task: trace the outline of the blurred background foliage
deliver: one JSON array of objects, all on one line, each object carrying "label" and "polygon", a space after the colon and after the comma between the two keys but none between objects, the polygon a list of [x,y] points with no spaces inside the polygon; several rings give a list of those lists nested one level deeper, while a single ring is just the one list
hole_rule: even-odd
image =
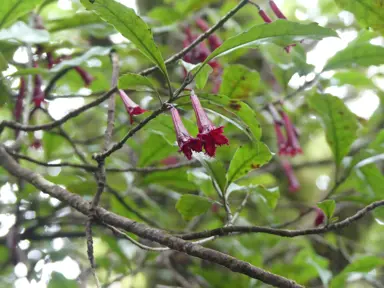
[{"label": "blurred background foliage", "polygon": [[[332,37],[321,40],[307,40],[293,48],[289,54],[276,44],[266,44],[256,48],[242,48],[218,59],[224,70],[220,94],[242,101],[252,108],[262,129],[261,139],[273,154],[269,163],[244,175],[232,188],[229,200],[234,212],[249,192],[249,199],[235,224],[270,226],[294,219],[309,207],[313,207],[334,188],[333,198],[337,203],[334,216],[343,219],[375,200],[383,199],[384,191],[383,160],[384,42],[384,2],[379,0],[292,0],[276,1],[289,20],[303,24],[314,22],[337,31],[339,38]],[[25,40],[28,34],[33,50],[39,44],[56,56],[67,55],[96,79],[87,87],[73,68],[58,81],[44,106],[54,119],[59,119],[69,111],[87,103],[110,88],[111,67],[108,53],[112,47],[118,53],[121,73],[135,73],[151,66],[151,62],[133,45],[92,12],[86,11],[79,1],[59,0],[36,1],[15,19],[9,18],[0,25],[0,66],[4,72],[0,82],[0,120],[12,119],[21,75],[41,74],[45,88],[60,69],[48,70],[43,61],[39,68],[29,69],[25,44],[8,38]],[[0,167],[0,287],[95,287],[89,268],[84,235],[85,218],[65,205],[10,176]],[[384,236],[384,208],[340,231],[291,239],[263,234],[252,234],[220,238],[205,245],[294,280],[308,287],[384,287],[382,240]],[[212,170],[196,164],[178,169],[147,173],[107,173],[108,188],[102,197],[102,206],[120,215],[171,231],[197,231],[221,227],[226,222],[226,213],[212,184]],[[106,287],[266,287],[261,283],[215,265],[174,252],[158,253],[145,251],[101,228],[95,228],[95,254],[99,278]],[[40,161],[54,163],[67,162],[83,164],[83,160],[93,163],[91,156],[102,149],[106,118],[106,106],[98,106],[67,122],[60,129],[28,133],[28,143],[19,152]],[[183,26],[189,24],[198,32],[194,22],[197,17],[204,17],[211,27],[240,1],[234,0],[187,1],[167,0],[120,1],[135,8],[142,19],[151,27],[156,42],[165,60],[182,49]],[[171,118],[166,114],[157,118],[133,137],[107,161],[107,167],[159,167],[185,161],[183,155],[178,153]],[[312,98],[323,93],[337,96],[356,124],[356,135],[337,169],[325,132],[329,127],[319,108],[325,100]],[[273,120],[264,105],[285,98],[284,108],[297,128],[303,153],[290,160],[300,185],[298,191],[289,193],[289,181],[280,164],[284,157],[279,157]],[[196,91],[216,125],[223,125],[231,145],[218,148],[214,171],[226,171],[237,149],[247,141],[247,135],[227,118],[248,117],[248,112],[231,113],[228,105],[216,105],[209,94],[215,84],[209,79],[205,88]],[[97,186],[92,173],[69,167],[43,167],[20,159],[23,166],[42,174],[49,180],[91,201]],[[263,22],[254,6],[246,5],[216,33],[223,40]],[[157,109],[159,103],[154,91],[146,88],[130,90],[129,96],[147,110]],[[117,98],[114,141],[121,140],[130,129],[129,118],[122,102]],[[197,129],[191,107],[183,98],[180,107],[184,123],[191,134],[196,135]],[[182,65],[175,63],[167,68],[174,89],[179,87],[184,77]],[[46,30],[28,30],[28,13],[32,9],[41,16]],[[167,86],[160,71],[147,76],[162,96],[167,96]],[[316,212],[311,212],[289,227],[299,229],[315,227]],[[30,124],[46,123],[51,118],[42,110],[36,110],[30,118]],[[180,215],[180,198],[189,207],[196,205],[191,215]],[[6,128],[0,136],[1,143],[14,139],[14,131]],[[239,82],[235,93],[224,87],[235,80]],[[348,116],[340,116],[336,125],[350,124]],[[270,14],[268,1],[254,0]],[[205,201],[196,203],[184,195],[198,195]],[[150,114],[145,113],[136,117],[137,122]],[[72,139],[72,145],[63,135]]]}]

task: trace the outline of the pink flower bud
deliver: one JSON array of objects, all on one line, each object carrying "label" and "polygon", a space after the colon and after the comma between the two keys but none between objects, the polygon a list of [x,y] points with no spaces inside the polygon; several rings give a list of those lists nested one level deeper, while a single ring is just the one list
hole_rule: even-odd
[{"label": "pink flower bud", "polygon": [[127,111],[130,116],[130,122],[132,125],[133,121],[133,116],[135,115],[139,115],[147,111],[148,110],[143,109],[137,104],[129,98],[129,97],[124,91],[120,89],[119,92],[119,94],[124,104]]}]

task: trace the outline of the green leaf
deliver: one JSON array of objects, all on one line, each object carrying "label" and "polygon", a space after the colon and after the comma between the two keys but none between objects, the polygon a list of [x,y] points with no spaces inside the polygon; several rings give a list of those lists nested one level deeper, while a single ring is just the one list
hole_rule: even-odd
[{"label": "green leaf", "polygon": [[[239,100],[235,99],[231,99],[225,96],[221,95],[207,94],[202,93],[198,95],[201,102],[204,108],[212,110],[216,112],[221,116],[235,125],[240,129],[252,140],[259,140],[261,137],[261,127],[258,121],[258,118],[254,110],[245,103]],[[190,105],[190,101],[188,97],[184,97],[177,100],[180,105]]]},{"label": "green leaf", "polygon": [[362,257],[355,260],[350,264],[346,267],[345,267],[343,271],[333,278],[330,284],[330,287],[333,288],[345,287],[345,282],[347,279],[349,273],[358,272],[363,273],[367,273],[384,265],[384,260],[376,256],[364,256],[366,257]]},{"label": "green leaf", "polygon": [[154,41],[152,33],[146,23],[136,14],[134,10],[123,5],[115,1],[105,0],[96,0],[91,2],[88,0],[81,0],[81,2],[88,10],[92,10],[98,14],[103,20],[112,25],[125,37],[131,41],[145,56],[158,66],[164,75],[168,78],[167,70],[162,56]]},{"label": "green leaf", "polygon": [[53,272],[51,275],[51,278],[48,285],[48,288],[78,288],[78,283],[75,281],[77,280],[70,280],[64,277],[63,274],[57,272]]},{"label": "green leaf", "polygon": [[336,3],[341,9],[346,10],[354,14],[356,18],[363,28],[370,27],[384,34],[384,3],[380,0],[335,0]]},{"label": "green leaf", "polygon": [[333,200],[326,200],[317,204],[317,205],[324,213],[327,217],[327,219],[331,219],[333,216],[336,206],[336,202]]},{"label": "green leaf", "polygon": [[89,59],[96,56],[103,56],[108,55],[111,49],[112,48],[106,47],[94,46],[82,55],[68,60],[65,60],[54,66],[50,71],[53,72],[57,72],[67,67],[72,67],[79,66],[84,62]]},{"label": "green leaf", "polygon": [[352,143],[356,138],[356,132],[358,128],[358,125],[356,117],[345,105],[342,100],[335,96],[327,94],[321,95],[317,94],[308,97],[308,102],[312,109],[316,111],[322,119],[325,129],[327,141],[329,144],[335,157],[336,165],[339,166],[343,158],[348,152]]},{"label": "green leaf", "polygon": [[245,145],[239,147],[235,153],[229,167],[226,177],[229,184],[246,175],[250,170],[256,169],[269,162],[272,156],[272,155],[269,149],[265,144],[261,142],[252,143]]},{"label": "green leaf", "polygon": [[225,190],[227,185],[227,180],[225,176],[226,172],[226,171],[222,163],[214,159],[211,159],[206,157],[200,153],[201,154],[196,154],[194,157],[199,161],[206,170],[207,172],[211,177],[214,184],[215,189],[219,188],[220,189],[219,193],[221,194],[225,194]]},{"label": "green leaf", "polygon": [[201,69],[199,68],[203,65],[201,64],[195,65],[184,61],[179,59],[179,63],[190,73],[195,76],[194,81],[195,79],[196,87],[199,89],[203,89],[205,86],[207,82],[209,75],[212,73],[213,69],[208,65],[204,65]]},{"label": "green leaf", "polygon": [[190,220],[194,217],[202,214],[206,212],[211,206],[211,202],[206,198],[199,196],[187,194],[186,195],[182,195],[180,199],[178,200],[176,204],[176,208],[186,221]]},{"label": "green leaf", "polygon": [[8,64],[6,59],[4,57],[2,53],[0,51],[0,72],[7,69],[8,68]]},{"label": "green leaf", "polygon": [[211,53],[203,63],[205,64],[214,58],[228,53],[240,48],[251,45],[256,46],[266,43],[275,43],[279,42],[283,47],[291,43],[299,41],[303,39],[314,39],[319,40],[327,37],[338,36],[334,30],[328,28],[324,28],[315,23],[307,24],[302,24],[285,20],[277,20],[268,24],[255,25],[247,31],[232,37],[224,41],[222,45]]},{"label": "green leaf", "polygon": [[251,93],[256,91],[259,85],[260,77],[258,72],[250,69],[242,65],[230,65],[225,68],[222,76],[223,80],[220,89],[220,94],[226,96],[230,98],[247,98]]},{"label": "green leaf", "polygon": [[51,73],[50,70],[43,68],[24,68],[26,69],[21,69],[11,74],[10,76],[14,77],[15,76],[32,75],[36,75],[38,74],[43,75],[47,75]]},{"label": "green leaf", "polygon": [[166,171],[162,171],[156,172],[151,173],[142,180],[141,184],[145,185],[149,185],[154,184],[163,186],[167,188],[174,189],[175,192],[181,193],[196,190],[196,186],[188,180],[187,169],[178,169]]},{"label": "green leaf", "polygon": [[182,16],[182,15],[175,10],[170,7],[164,6],[157,6],[159,7],[155,7],[150,11],[149,11],[147,15],[151,18],[160,22],[165,25],[169,25],[179,20]]},{"label": "green leaf", "polygon": [[145,142],[141,145],[140,150],[141,151],[139,160],[138,165],[141,167],[154,163],[165,158],[173,152],[177,150],[177,148],[170,145],[162,136],[155,134],[150,134],[148,138]]},{"label": "green leaf", "polygon": [[43,136],[42,141],[42,145],[44,152],[44,156],[47,161],[52,160],[52,155],[59,150],[59,146],[62,146],[63,142],[63,138],[60,136],[56,134],[50,133],[44,133]]},{"label": "green leaf", "polygon": [[25,24],[24,22],[18,21],[8,28],[0,30],[0,40],[6,40],[11,39],[26,43],[36,44],[41,43],[45,43],[49,41],[49,35],[48,31],[39,29],[34,29]]},{"label": "green leaf", "polygon": [[280,192],[278,187],[268,189],[263,186],[258,186],[254,188],[256,189],[255,190],[258,194],[265,202],[271,209],[275,209],[276,206],[280,197]]},{"label": "green leaf", "polygon": [[334,55],[331,59],[329,59],[325,67],[324,66],[324,71],[335,69],[347,68],[352,67],[360,66],[364,67],[368,67],[372,65],[379,65],[384,64],[384,47],[379,46],[366,43],[362,44],[350,45],[345,49],[340,51]]},{"label": "green leaf", "polygon": [[152,82],[147,77],[132,73],[127,73],[121,76],[120,76],[118,84],[119,89],[135,89],[135,88],[144,86],[145,87],[149,87],[153,90],[156,91]]},{"label": "green leaf", "polygon": [[46,28],[51,32],[51,33],[69,29],[80,28],[85,26],[100,23],[103,21],[98,16],[93,13],[85,12],[79,12],[69,17],[65,17],[52,20],[45,23]]},{"label": "green leaf", "polygon": [[3,0],[1,4],[0,11],[0,27],[4,27],[9,26],[12,22],[16,20],[30,11],[32,11],[36,6],[42,2],[42,0]]},{"label": "green leaf", "polygon": [[350,85],[357,88],[373,88],[375,87],[373,81],[369,78],[363,73],[358,71],[354,71],[350,70],[352,71],[338,72],[337,72],[332,78],[336,80],[338,86],[346,85]]}]

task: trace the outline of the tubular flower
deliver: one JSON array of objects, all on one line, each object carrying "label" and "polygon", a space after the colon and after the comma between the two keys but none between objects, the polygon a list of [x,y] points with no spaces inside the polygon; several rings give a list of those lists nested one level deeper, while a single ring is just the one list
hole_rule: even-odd
[{"label": "tubular flower", "polygon": [[127,94],[122,90],[120,88],[119,93],[119,94],[121,98],[124,103],[126,109],[130,116],[130,122],[132,125],[133,121],[133,116],[135,115],[139,115],[147,111],[148,110],[143,109],[137,104],[131,100]]},{"label": "tubular flower", "polygon": [[284,155],[286,152],[286,140],[284,135],[281,129],[280,123],[276,122],[274,124],[275,134],[276,132],[277,143],[279,151],[279,155]]},{"label": "tubular flower", "polygon": [[302,150],[300,146],[299,140],[298,140],[296,128],[295,128],[288,115],[282,110],[279,111],[279,112],[283,120],[287,136],[287,140],[285,145],[284,152],[283,154],[287,155],[294,156],[297,154],[302,153]]},{"label": "tubular flower", "polygon": [[275,15],[280,19],[288,19],[285,16],[281,11],[273,0],[270,0],[269,3],[270,6]]},{"label": "tubular flower", "polygon": [[[216,35],[215,34],[211,34],[208,38],[208,40],[211,51],[213,51],[218,48],[222,44],[222,40]],[[199,17],[196,21],[197,26],[204,32],[206,32],[209,28],[208,24],[202,19],[200,18]]]},{"label": "tubular flower", "polygon": [[[41,107],[41,103],[44,102],[45,96],[45,95],[41,88],[42,84],[42,79],[41,75],[38,74],[34,76],[34,84],[33,97],[32,99],[35,105],[35,107],[39,108]],[[39,66],[37,64],[36,61],[33,65],[35,68]]]},{"label": "tubular flower", "polygon": [[271,23],[272,21],[270,17],[268,16],[264,10],[260,9],[259,12],[259,14],[266,24],[267,23]]},{"label": "tubular flower", "polygon": [[85,70],[82,68],[78,66],[74,67],[74,68],[83,80],[84,83],[87,88],[93,81],[94,79],[94,77]]},{"label": "tubular flower", "polygon": [[23,105],[23,101],[25,96],[26,87],[25,78],[21,76],[20,81],[19,92],[17,98],[15,106],[14,115],[16,121],[20,121],[22,112]]},{"label": "tubular flower", "polygon": [[212,123],[203,109],[199,100],[193,90],[191,92],[191,100],[194,111],[196,116],[198,127],[199,132],[198,137],[203,143],[206,154],[212,157],[215,156],[216,146],[220,146],[225,144],[228,145],[230,141],[223,134],[223,126],[216,128]]},{"label": "tubular flower", "polygon": [[183,152],[187,159],[190,160],[192,159],[192,151],[201,152],[202,150],[202,143],[200,139],[190,136],[184,125],[181,120],[180,116],[176,108],[171,106],[170,110],[176,134],[176,136],[179,148],[179,152]]},{"label": "tubular flower", "polygon": [[[184,61],[188,62],[192,64],[197,64],[203,62],[208,57],[211,52],[203,41],[197,45],[197,47],[193,48],[191,52],[187,53],[184,57]],[[184,48],[190,45],[197,37],[197,35],[194,35],[189,27],[185,27],[184,31],[186,38],[183,42],[183,46]],[[207,63],[215,70],[219,69],[221,66],[217,60],[212,60]]]},{"label": "tubular flower", "polygon": [[320,208],[316,207],[315,209],[316,213],[315,221],[314,222],[314,226],[316,227],[320,225],[324,222],[325,218],[325,214],[324,213]]},{"label": "tubular flower", "polygon": [[288,179],[289,187],[289,191],[293,193],[294,192],[298,192],[296,191],[300,190],[300,184],[294,173],[293,169],[291,165],[287,160],[283,160],[282,162],[282,166],[285,173]]}]

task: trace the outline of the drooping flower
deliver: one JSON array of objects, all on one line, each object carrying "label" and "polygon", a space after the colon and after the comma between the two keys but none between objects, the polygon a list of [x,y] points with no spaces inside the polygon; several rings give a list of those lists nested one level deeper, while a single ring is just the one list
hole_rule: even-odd
[{"label": "drooping flower", "polygon": [[275,15],[280,19],[287,19],[286,17],[278,7],[274,1],[272,0],[270,0],[269,3],[270,6]]},{"label": "drooping flower", "polygon": [[17,98],[14,111],[15,120],[18,121],[20,121],[22,112],[23,105],[23,101],[25,96],[26,86],[26,82],[24,77],[20,77],[20,81],[19,92],[17,96]]},{"label": "drooping flower", "polygon": [[[199,44],[188,53],[184,56],[184,61],[188,62],[192,64],[197,64],[205,61],[208,56],[209,56],[211,52],[208,48],[206,44],[204,42],[200,42]],[[184,48],[190,45],[198,36],[192,33],[191,29],[187,26],[184,30],[186,37],[183,43]],[[215,59],[208,62],[208,64],[215,70],[219,69],[221,66],[218,61]]]},{"label": "drooping flower", "polygon": [[82,68],[78,66],[74,67],[74,68],[83,80],[85,87],[87,87],[93,82],[94,78],[94,77],[85,70]]},{"label": "drooping flower", "polygon": [[[211,51],[213,51],[218,48],[222,44],[222,40],[215,34],[211,34],[208,38],[208,40]],[[197,18],[196,23],[199,28],[204,32],[206,32],[209,28],[208,24],[201,18]]]},{"label": "drooping flower", "polygon": [[129,97],[124,91],[120,89],[119,92],[119,94],[124,104],[127,111],[130,116],[130,122],[132,125],[133,121],[133,116],[135,115],[139,115],[147,111],[148,110],[143,109],[137,104],[129,98]]},{"label": "drooping flower", "polygon": [[259,12],[259,14],[266,24],[267,23],[271,23],[272,21],[270,17],[268,16],[264,10],[260,9]]},{"label": "drooping flower", "polygon": [[177,109],[175,107],[171,107],[170,110],[176,134],[176,136],[179,148],[179,152],[183,152],[187,159],[190,160],[192,159],[192,151],[201,152],[202,150],[202,144],[201,140],[197,138],[193,138],[188,132],[183,124]]},{"label": "drooping flower", "polygon": [[[40,108],[45,99],[45,94],[43,90],[41,89],[42,83],[42,78],[40,74],[38,74],[34,76],[34,85],[33,96],[32,100],[34,103],[36,108]],[[38,65],[35,61],[35,63],[33,63],[33,67],[38,67]]]},{"label": "drooping flower", "polygon": [[279,150],[278,154],[280,155],[284,155],[286,152],[286,140],[284,135],[281,129],[281,126],[279,122],[274,122],[274,127],[276,135],[277,141],[277,145]]},{"label": "drooping flower", "polygon": [[286,160],[282,160],[282,164],[281,162],[284,171],[288,179],[289,187],[289,191],[293,193],[294,192],[298,192],[296,191],[300,190],[300,184],[294,173],[293,169],[290,163]]},{"label": "drooping flower", "polygon": [[316,207],[315,209],[316,213],[314,224],[315,228],[316,227],[320,225],[324,222],[326,217],[324,213],[320,208]]},{"label": "drooping flower", "polygon": [[281,110],[279,110],[279,112],[282,118],[286,132],[287,138],[283,154],[287,155],[294,156],[297,154],[302,153],[302,151],[297,135],[297,131],[295,127],[291,121],[288,115],[285,111]]},{"label": "drooping flower", "polygon": [[223,134],[224,130],[223,132],[224,126],[217,127],[213,125],[213,124],[202,107],[200,102],[196,94],[191,89],[191,100],[194,111],[196,116],[198,127],[199,132],[198,137],[203,143],[206,154],[212,157],[215,156],[216,148],[218,146],[224,145],[224,144],[228,145],[229,141],[227,137]]}]

